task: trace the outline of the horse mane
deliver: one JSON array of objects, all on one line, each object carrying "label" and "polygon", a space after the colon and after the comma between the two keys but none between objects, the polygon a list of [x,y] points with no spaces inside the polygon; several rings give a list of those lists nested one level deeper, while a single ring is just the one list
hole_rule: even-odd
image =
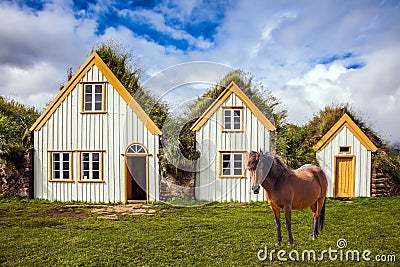
[{"label": "horse mane", "polygon": [[[272,156],[274,160],[269,174],[270,176],[278,179],[283,176],[288,176],[294,173],[293,172],[281,159],[280,159],[276,153],[264,153],[268,154]],[[259,152],[251,151],[248,155],[247,165],[247,169],[251,170],[255,170],[257,167],[259,160],[263,155],[263,153]]]},{"label": "horse mane", "polygon": [[254,170],[256,169],[260,158],[262,154],[260,153],[262,152],[250,151],[247,157],[247,164],[246,168],[250,170]]},{"label": "horse mane", "polygon": [[293,172],[288,165],[286,165],[275,153],[270,155],[273,155],[274,161],[270,171],[270,176],[279,179],[280,177],[289,176],[293,174]]}]

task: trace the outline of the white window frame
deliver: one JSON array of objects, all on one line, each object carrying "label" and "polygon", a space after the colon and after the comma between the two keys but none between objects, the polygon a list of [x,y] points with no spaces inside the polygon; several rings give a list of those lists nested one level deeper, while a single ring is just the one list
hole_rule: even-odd
[{"label": "white window frame", "polygon": [[[219,177],[226,178],[226,177],[239,178],[245,178],[246,176],[245,172],[244,163],[245,152],[243,151],[220,151],[220,166]],[[240,156],[240,159],[237,158],[237,156]],[[236,165],[240,163],[240,166]]]},{"label": "white window frame", "polygon": [[[103,152],[101,151],[80,151],[79,154],[79,178],[78,182],[103,182]],[[98,155],[97,159],[94,159],[94,154],[98,154]],[[98,176],[98,178],[93,178],[95,174],[96,172]],[[88,153],[88,158],[84,155]]]},{"label": "white window frame", "polygon": [[[228,108],[223,108],[223,130],[226,131],[243,131],[243,108],[239,107],[230,107]],[[238,124],[240,128],[235,128]],[[235,114],[239,111],[239,115]],[[237,119],[236,121],[234,120]]]},{"label": "white window frame", "polygon": [[[73,167],[72,169],[73,156],[72,152],[68,151],[51,151],[53,152],[49,152],[50,166],[50,181],[55,181],[66,182],[73,181]],[[68,156],[68,159],[65,159],[65,156]],[[66,177],[65,175],[67,171],[68,172]],[[56,159],[57,154],[58,155],[58,159]]]},{"label": "white window frame", "polygon": [[[85,113],[100,113],[105,112],[105,94],[104,83],[84,83],[83,86],[83,100],[82,106],[84,114]],[[89,87],[91,92],[86,92]],[[98,89],[102,90],[100,91],[102,92],[98,92]]]}]

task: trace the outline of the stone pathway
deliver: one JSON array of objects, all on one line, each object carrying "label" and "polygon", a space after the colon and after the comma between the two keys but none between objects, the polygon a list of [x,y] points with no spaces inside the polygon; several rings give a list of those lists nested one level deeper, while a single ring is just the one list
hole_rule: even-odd
[{"label": "stone pathway", "polygon": [[136,203],[132,204],[109,205],[83,204],[68,204],[61,208],[56,208],[49,211],[50,214],[58,216],[88,216],[87,212],[78,211],[84,208],[90,208],[90,212],[94,214],[98,214],[97,218],[101,219],[114,220],[118,220],[118,214],[123,215],[133,215],[131,216],[140,215],[146,215],[150,216],[154,215],[156,211],[153,206],[141,203]]},{"label": "stone pathway", "polygon": [[153,214],[157,211],[156,210],[151,208],[153,207],[145,204],[141,204],[137,203],[139,204],[129,204],[110,206],[105,205],[100,208],[95,209],[91,210],[92,213],[101,214],[101,216],[96,217],[102,219],[116,220],[118,219],[118,218],[117,214],[126,215],[155,215]]}]

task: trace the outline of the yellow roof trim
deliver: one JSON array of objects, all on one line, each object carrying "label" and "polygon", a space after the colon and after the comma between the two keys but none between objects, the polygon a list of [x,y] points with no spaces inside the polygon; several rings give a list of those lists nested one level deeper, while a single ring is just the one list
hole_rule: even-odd
[{"label": "yellow roof trim", "polygon": [[89,57],[62,89],[30,128],[31,131],[39,131],[43,126],[54,113],[56,110],[70,93],[87,73],[93,65],[96,65],[109,82],[138,117],[152,134],[160,135],[161,131],[149,117],[139,104],[135,100],[125,88],[114,74],[95,51]]},{"label": "yellow roof trim", "polygon": [[352,133],[361,143],[366,149],[371,151],[376,152],[378,148],[372,142],[358,126],[351,118],[348,114],[344,114],[332,127],[319,141],[313,148],[315,151],[323,149],[344,127],[347,127]]},{"label": "yellow roof trim", "polygon": [[218,109],[233,92],[245,105],[257,118],[264,126],[267,130],[272,131],[276,130],[275,126],[271,123],[259,109],[237,85],[235,82],[231,82],[228,86],[219,96],[207,109],[193,125],[189,128],[193,131],[198,131]]}]

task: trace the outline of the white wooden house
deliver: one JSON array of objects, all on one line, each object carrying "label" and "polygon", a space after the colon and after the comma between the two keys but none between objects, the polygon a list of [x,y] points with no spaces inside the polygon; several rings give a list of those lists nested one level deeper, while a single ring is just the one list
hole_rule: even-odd
[{"label": "white wooden house", "polygon": [[243,202],[265,200],[264,192],[260,189],[260,193],[256,195],[251,192],[251,183],[248,173],[245,168],[246,153],[252,150],[257,151],[270,151],[271,147],[270,141],[275,127],[236,84],[232,82],[209,107],[196,122],[192,125],[191,130],[196,132],[196,137],[197,149],[202,153],[197,168],[195,186],[195,198],[199,200],[220,201],[234,201]]},{"label": "white wooden house", "polygon": [[161,132],[140,106],[124,87],[95,51],[62,89],[37,120],[31,128],[34,138],[34,197],[54,201],[123,202],[130,200],[159,200],[159,171],[158,162],[159,136]]},{"label": "white wooden house", "polygon": [[328,182],[328,186],[327,197],[371,197],[371,157],[372,153],[377,151],[377,147],[372,142],[348,115],[345,113],[321,139],[314,147],[318,163],[327,176]]}]

